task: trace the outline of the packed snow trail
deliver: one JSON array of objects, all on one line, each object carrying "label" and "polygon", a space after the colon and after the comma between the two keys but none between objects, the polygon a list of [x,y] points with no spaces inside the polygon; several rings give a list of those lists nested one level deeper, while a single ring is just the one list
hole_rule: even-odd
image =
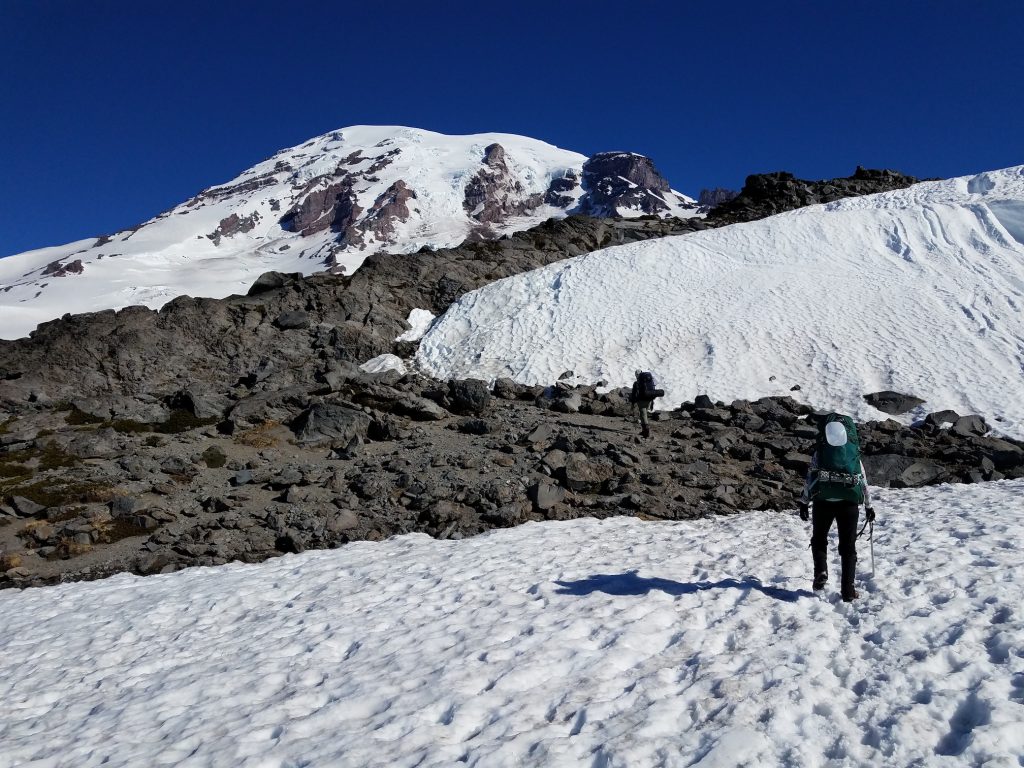
[{"label": "packed snow trail", "polygon": [[[452,766],[816,766],[820,765],[1017,766],[1024,757],[1024,570],[1017,547],[1024,532],[1024,480],[908,491],[877,491],[877,576],[870,579],[862,542],[861,601],[844,605],[831,585],[824,599],[809,592],[808,528],[793,514],[760,512],[692,522],[654,523],[628,518],[536,523],[460,541],[437,541],[420,534],[277,559],[260,565],[232,565],[145,578],[122,575],[106,581],[0,593],[0,766]],[[834,583],[838,572],[833,541],[830,556]]]},{"label": "packed snow trail", "polygon": [[578,382],[630,386],[635,369],[653,370],[667,395],[658,405],[670,408],[703,392],[723,401],[787,393],[798,385],[797,397],[816,406],[837,409],[861,419],[885,417],[862,401],[863,394],[890,389],[919,396],[928,402],[913,416],[946,408],[984,415],[1001,432],[1024,438],[1024,166],[969,177],[917,184],[906,189],[812,206],[758,221],[692,234],[613,247],[492,283],[463,297],[432,325],[420,344],[419,360],[426,372],[441,378],[512,378],[528,384],[551,384],[570,369]]}]

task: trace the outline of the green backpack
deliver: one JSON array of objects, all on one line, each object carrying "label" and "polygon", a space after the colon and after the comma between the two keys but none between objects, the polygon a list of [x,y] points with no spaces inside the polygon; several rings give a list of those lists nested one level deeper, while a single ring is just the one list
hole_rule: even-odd
[{"label": "green backpack", "polygon": [[812,477],[811,496],[812,500],[841,501],[863,503],[864,495],[859,439],[855,424],[850,417],[834,413],[828,415],[820,422],[816,448],[817,456],[817,469]]}]

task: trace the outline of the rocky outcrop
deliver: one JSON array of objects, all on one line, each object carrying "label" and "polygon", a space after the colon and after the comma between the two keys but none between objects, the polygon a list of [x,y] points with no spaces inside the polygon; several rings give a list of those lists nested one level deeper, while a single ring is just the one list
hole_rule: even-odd
[{"label": "rocky outcrop", "polygon": [[734,198],[719,205],[710,212],[709,217],[722,224],[749,221],[810,205],[831,202],[843,198],[871,194],[899,189],[918,183],[918,179],[890,170],[865,170],[859,166],[851,177],[819,181],[809,181],[796,178],[791,173],[781,172],[748,176],[741,192]]},{"label": "rocky outcrop", "polygon": [[283,228],[308,236],[329,229],[342,233],[347,233],[363,211],[356,201],[352,177],[348,174],[344,174],[329,181],[323,178],[316,179],[307,186],[307,191],[285,214],[280,221]]},{"label": "rocky outcrop", "polygon": [[[537,208],[544,201],[541,194],[527,194],[521,180],[508,166],[504,148],[497,143],[486,146],[482,160],[483,166],[471,179],[465,188],[463,207],[472,218],[484,225],[492,225],[502,223],[512,217],[523,215]],[[487,226],[480,231],[487,231]]]},{"label": "rocky outcrop", "polygon": [[[671,209],[666,199],[675,196],[668,183],[655,168],[653,162],[645,156],[627,152],[606,152],[594,155],[583,165],[582,186],[586,194],[581,201],[580,209],[582,213],[595,216],[616,216],[622,211],[634,211],[650,215],[664,214]],[[676,204],[683,202],[676,197]]]},{"label": "rocky outcrop", "polygon": [[925,401],[912,395],[904,394],[888,390],[864,395],[864,399],[869,405],[886,414],[895,415],[904,414],[925,403]]},{"label": "rocky outcrop", "polygon": [[574,205],[579,196],[580,176],[573,170],[567,170],[563,176],[552,179],[544,196],[544,204],[568,209]]},{"label": "rocky outcrop", "polygon": [[709,210],[735,198],[739,193],[733,190],[721,188],[716,188],[712,189],[702,189],[698,198],[698,205],[702,208]]},{"label": "rocky outcrop", "polygon": [[217,246],[223,237],[229,237],[239,232],[243,233],[251,231],[259,221],[261,217],[258,212],[254,212],[246,216],[239,216],[236,212],[220,221],[216,230],[207,236]]},{"label": "rocky outcrop", "polygon": [[394,234],[396,222],[404,222],[408,220],[411,214],[408,206],[409,200],[416,200],[416,193],[404,181],[400,180],[390,186],[385,192],[378,196],[359,226],[360,231],[371,233],[378,241],[389,242]]},{"label": "rocky outcrop", "polygon": [[81,259],[76,259],[66,263],[59,260],[49,263],[43,270],[41,274],[44,276],[55,277],[64,277],[70,275],[75,275],[82,274],[84,270],[84,266]]}]

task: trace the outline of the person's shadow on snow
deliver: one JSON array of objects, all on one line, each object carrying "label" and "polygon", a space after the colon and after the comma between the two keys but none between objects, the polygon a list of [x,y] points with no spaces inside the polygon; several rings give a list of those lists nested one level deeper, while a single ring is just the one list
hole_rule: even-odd
[{"label": "person's shadow on snow", "polygon": [[595,574],[578,581],[555,581],[559,586],[555,594],[583,596],[598,592],[619,596],[642,595],[657,590],[676,596],[714,589],[757,590],[770,597],[792,603],[802,597],[812,597],[813,593],[807,590],[791,590],[764,585],[756,577],[746,577],[742,579],[729,578],[715,582],[705,581],[685,583],[656,577],[652,578],[638,576],[636,570],[618,574]]}]

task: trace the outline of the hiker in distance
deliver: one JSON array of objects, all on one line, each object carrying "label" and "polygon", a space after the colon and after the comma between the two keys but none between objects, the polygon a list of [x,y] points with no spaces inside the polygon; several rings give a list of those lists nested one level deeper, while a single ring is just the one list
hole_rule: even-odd
[{"label": "hiker in distance", "polygon": [[837,524],[841,565],[841,594],[843,601],[849,602],[860,597],[855,587],[856,561],[856,545],[859,511],[859,505],[864,504],[866,520],[873,523],[875,516],[868,492],[866,477],[860,455],[859,439],[855,424],[850,417],[834,413],[820,418],[817,442],[799,503],[799,512],[802,520],[807,521],[809,517],[808,506],[813,505],[811,546],[814,572],[813,587],[815,591],[823,589],[828,580],[827,555],[828,534],[833,522]]},{"label": "hiker in distance", "polygon": [[635,378],[630,397],[630,401],[638,412],[641,429],[641,437],[645,438],[649,437],[650,433],[648,418],[648,413],[652,410],[655,399],[664,396],[664,390],[656,388],[654,377],[651,372],[635,370]]}]

